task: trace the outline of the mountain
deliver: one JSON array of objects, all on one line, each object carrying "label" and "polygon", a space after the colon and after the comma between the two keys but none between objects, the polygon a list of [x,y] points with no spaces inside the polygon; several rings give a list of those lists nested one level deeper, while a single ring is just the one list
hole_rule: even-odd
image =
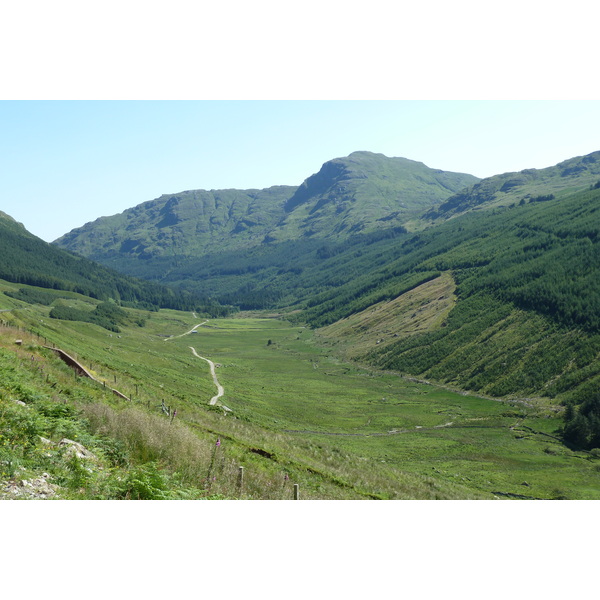
[{"label": "mountain", "polygon": [[426,209],[441,202],[451,194],[478,180],[475,176],[432,169],[422,163],[402,158],[389,158],[383,155],[369,152],[354,152],[347,157],[331,160],[324,164],[319,172],[306,179],[285,205],[286,216],[271,234],[270,239],[278,241],[308,237],[339,239],[350,234],[367,233],[380,229],[404,226],[407,221]]},{"label": "mountain", "polygon": [[56,245],[133,275],[173,282],[173,271],[188,267],[190,262],[210,254],[255,248],[264,244],[287,241],[314,239],[343,240],[352,235],[403,226],[410,219],[423,210],[441,202],[457,191],[477,181],[474,176],[431,169],[420,163],[402,158],[391,158],[368,152],[356,152],[345,158],[335,159],[324,164],[319,172],[307,179],[300,187],[278,186],[262,190],[194,190],[168,195],[146,202],[115,216],[101,218],[72,231],[55,241]]},{"label": "mountain", "polygon": [[43,288],[80,293],[101,300],[112,300],[140,305],[188,309],[202,305],[201,299],[195,296],[175,292],[171,289],[154,283],[134,279],[107,268],[88,259],[58,248],[33,235],[6,213],[0,213],[0,279],[15,283],[19,283]]},{"label": "mountain", "polygon": [[264,237],[284,214],[283,205],[296,188],[285,186],[277,186],[262,190],[191,190],[161,197],[141,204],[118,215],[100,218],[68,233],[54,242],[58,246],[109,264],[112,258],[120,256],[146,261],[163,256],[177,256],[199,255],[211,248],[221,248],[227,246],[241,248],[261,243]]},{"label": "mountain", "polygon": [[437,206],[428,211],[425,217],[432,220],[450,218],[469,211],[507,205],[520,202],[543,201],[551,196],[561,197],[589,187],[600,180],[600,150],[587,155],[566,160],[554,166],[543,169],[528,169],[518,172],[505,173],[484,179],[452,196]]}]

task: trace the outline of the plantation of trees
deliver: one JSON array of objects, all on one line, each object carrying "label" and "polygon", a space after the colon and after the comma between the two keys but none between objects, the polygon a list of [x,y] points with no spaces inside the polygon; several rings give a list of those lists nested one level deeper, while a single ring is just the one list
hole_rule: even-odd
[{"label": "plantation of trees", "polygon": [[[183,310],[195,310],[214,316],[222,316],[230,311],[232,307],[225,307],[196,293],[180,292],[153,282],[146,282],[120,274],[96,263],[50,245],[29,233],[15,222],[0,217],[0,279],[15,283],[55,290],[77,293],[100,300],[112,299],[119,303],[142,308],[169,308]],[[31,296],[32,292],[27,292],[30,302],[48,303],[49,297],[38,293],[37,298]]]}]

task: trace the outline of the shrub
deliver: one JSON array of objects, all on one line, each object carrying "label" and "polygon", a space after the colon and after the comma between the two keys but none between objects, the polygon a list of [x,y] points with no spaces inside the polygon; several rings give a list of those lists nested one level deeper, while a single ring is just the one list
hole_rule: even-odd
[{"label": "shrub", "polygon": [[152,462],[135,468],[129,471],[120,491],[120,498],[136,500],[159,500],[168,499],[169,495],[168,490],[169,486],[167,478],[159,469],[156,464]]}]

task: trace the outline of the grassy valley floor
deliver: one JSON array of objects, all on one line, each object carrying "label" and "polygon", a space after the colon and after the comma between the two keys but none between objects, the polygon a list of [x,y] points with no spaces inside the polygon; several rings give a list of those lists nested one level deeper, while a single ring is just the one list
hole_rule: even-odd
[{"label": "grassy valley floor", "polygon": [[556,431],[561,423],[555,407],[535,400],[505,402],[451,391],[431,384],[418,383],[391,373],[377,372],[339,361],[333,352],[318,344],[311,330],[290,326],[280,320],[214,320],[200,328],[195,338],[205,354],[223,365],[219,375],[226,391],[225,402],[237,414],[266,426],[292,433],[298,438],[307,439],[342,453],[347,453],[412,473],[458,483],[493,497],[536,498],[600,498],[600,461],[592,454],[568,450],[558,438]]},{"label": "grassy valley floor", "polygon": [[[57,402],[69,402],[85,413],[90,424],[129,445],[126,429],[145,421],[145,447],[163,448],[146,454],[130,452],[132,468],[143,468],[150,460],[179,479],[190,497],[291,499],[292,483],[299,483],[303,499],[491,499],[495,498],[600,499],[600,459],[592,453],[571,451],[556,438],[560,420],[555,406],[534,400],[506,402],[470,395],[345,362],[311,330],[279,319],[247,314],[232,319],[213,319],[165,309],[157,313],[129,310],[139,323],[123,326],[119,334],[90,323],[59,321],[48,317],[49,307],[29,305],[1,295],[0,309],[11,310],[0,315],[7,325],[2,336],[3,360],[26,373],[37,394]],[[132,401],[118,400],[97,383],[75,377],[70,385],[68,370],[52,352],[41,349],[44,344],[57,346],[74,356],[102,382],[125,393]],[[216,364],[215,373],[225,392],[220,402],[231,410],[208,404],[217,391],[206,362],[195,357],[191,348]],[[183,461],[182,437],[192,435],[199,448],[193,460]],[[36,333],[24,340],[25,347],[14,348],[16,324]],[[173,426],[160,409],[162,401],[178,413]],[[22,399],[14,388],[3,390],[3,404]],[[31,372],[30,355],[36,365],[44,364],[46,378]],[[69,301],[81,309],[93,301],[80,296]],[[238,487],[238,466],[245,468],[244,489]],[[215,439],[222,441],[216,462]],[[176,425],[181,439],[171,437]],[[58,369],[61,378],[47,375]]]}]

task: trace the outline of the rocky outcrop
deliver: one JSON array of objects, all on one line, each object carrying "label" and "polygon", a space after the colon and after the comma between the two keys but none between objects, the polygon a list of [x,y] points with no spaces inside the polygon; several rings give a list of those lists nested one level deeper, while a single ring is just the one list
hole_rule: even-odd
[{"label": "rocky outcrop", "polygon": [[86,449],[83,445],[79,443],[69,439],[63,438],[58,444],[59,447],[66,447],[65,456],[68,457],[73,455],[79,458],[85,459],[89,459],[93,460],[97,458],[93,453]]},{"label": "rocky outcrop", "polygon": [[0,488],[0,498],[5,499],[46,499],[51,498],[56,495],[58,487],[49,482],[50,477],[48,473],[43,473],[40,477],[29,479],[23,479],[18,481],[14,480],[7,482]]}]

